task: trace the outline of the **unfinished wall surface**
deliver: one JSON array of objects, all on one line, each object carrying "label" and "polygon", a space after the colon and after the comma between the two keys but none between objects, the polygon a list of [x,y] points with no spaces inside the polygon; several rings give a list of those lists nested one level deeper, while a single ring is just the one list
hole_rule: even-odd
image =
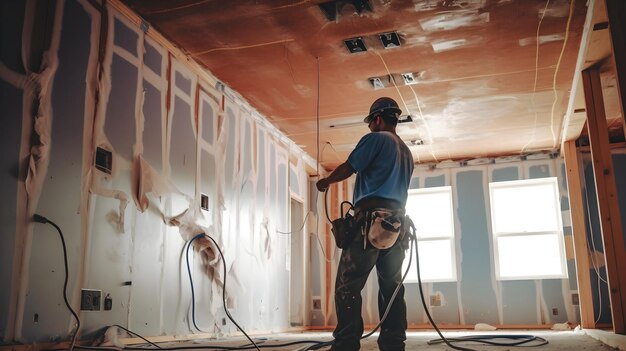
[{"label": "unfinished wall surface", "polygon": [[[607,281],[608,278],[605,266],[604,247],[596,193],[595,186],[595,178],[593,168],[593,163],[590,153],[586,152],[582,154],[582,164],[584,175],[584,208],[587,215],[586,219],[588,251],[591,265],[590,270],[592,296],[594,305],[594,313],[596,325],[611,325],[612,319],[610,304],[610,296]],[[612,151],[613,168],[615,173],[615,180],[626,179],[626,149],[621,148]],[[617,192],[622,218],[626,215],[626,186],[624,182],[616,181]],[[626,240],[626,228],[623,228],[623,235]]]},{"label": "unfinished wall surface", "polygon": [[[296,219],[303,222],[309,206],[307,179],[312,160],[231,89],[222,85],[216,90],[215,78],[174,55],[159,36],[151,35],[113,8],[95,8],[93,2],[71,0],[50,2],[2,3],[2,44],[0,70],[3,157],[0,187],[3,192],[1,218],[2,235],[0,281],[4,287],[0,293],[0,332],[3,342],[52,342],[66,340],[77,324],[63,303],[63,255],[59,238],[52,226],[31,222],[34,212],[47,217],[61,228],[67,244],[69,265],[68,298],[75,310],[79,310],[81,289],[95,289],[113,301],[111,310],[81,311],[81,339],[92,337],[100,330],[116,323],[146,336],[204,333],[209,336],[229,335],[237,330],[224,313],[222,297],[225,292],[229,312],[246,331],[280,331],[291,324],[307,325],[308,306],[290,312],[289,288],[291,263],[289,252],[303,258],[297,269],[306,273],[309,240],[299,240],[291,246],[291,229],[304,223],[292,224],[290,202],[293,197],[303,204]],[[31,32],[50,39],[48,45],[32,45]],[[223,252],[223,264],[217,245],[205,237],[191,241],[200,232],[211,236]],[[34,25],[36,16],[47,17],[49,26]],[[107,153],[111,160],[96,165]]]},{"label": "unfinished wall surface", "polygon": [[[493,241],[489,208],[489,183],[503,181],[549,177],[559,177],[561,200],[561,210],[567,213],[562,218],[568,218],[567,193],[563,163],[559,161],[549,159],[540,161],[529,161],[496,165],[466,167],[440,171],[446,180],[441,183],[441,176],[432,171],[418,174],[424,179],[422,187],[451,185],[454,196],[453,205],[456,218],[457,261],[458,283],[431,283],[426,290],[432,293],[440,293],[449,304],[439,307],[431,307],[434,316],[444,323],[468,325],[479,323],[486,323],[494,325],[524,325],[560,323],[567,321],[576,322],[578,319],[576,309],[571,303],[571,291],[576,289],[576,284],[573,257],[568,257],[569,279],[557,279],[498,281],[494,278]],[[568,223],[564,223],[565,243],[571,243],[567,236],[572,234]],[[561,311],[556,317],[551,312],[554,307]],[[433,179],[440,179],[438,183],[428,182]]]},{"label": "unfinished wall surface", "polygon": [[[0,238],[3,242],[0,246],[0,285],[4,287],[0,291],[0,316],[8,316],[10,307],[12,274],[16,258],[14,254],[17,211],[16,206],[18,189],[17,182],[23,163],[20,156],[22,122],[22,110],[29,107],[22,104],[24,94],[22,80],[17,78],[24,75],[24,69],[20,59],[21,45],[21,40],[25,2],[1,2],[0,7],[0,46],[0,75],[4,78],[0,80],[0,115],[2,119],[3,126],[0,130],[0,166],[2,170],[0,174],[0,191],[3,195],[0,199]],[[0,341],[8,330],[13,328],[9,326],[7,318],[0,318]],[[9,72],[14,72],[12,79]]]}]

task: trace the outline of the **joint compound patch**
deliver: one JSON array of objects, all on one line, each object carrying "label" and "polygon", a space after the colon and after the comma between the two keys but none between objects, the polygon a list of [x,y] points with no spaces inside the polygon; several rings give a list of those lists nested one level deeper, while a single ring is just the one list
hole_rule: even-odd
[{"label": "joint compound patch", "polygon": [[490,18],[489,12],[481,13],[475,10],[470,11],[464,10],[463,11],[459,11],[440,14],[435,16],[420,20],[420,24],[423,30],[431,32],[452,30],[463,27],[483,25],[489,22]]}]

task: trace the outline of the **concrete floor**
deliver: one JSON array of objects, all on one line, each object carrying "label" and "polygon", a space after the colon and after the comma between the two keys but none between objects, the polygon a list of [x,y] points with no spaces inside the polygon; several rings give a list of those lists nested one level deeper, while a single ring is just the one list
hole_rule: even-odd
[{"label": "concrete floor", "polygon": [[[512,351],[517,349],[522,350],[553,351],[557,350],[562,351],[566,350],[605,351],[616,350],[582,331],[517,331],[476,332],[470,331],[444,331],[444,337],[455,337],[483,335],[487,334],[492,335],[522,335],[533,335],[546,339],[549,343],[543,346],[533,347],[524,346],[520,347],[504,346],[493,346],[467,342],[454,345],[481,351]],[[261,350],[280,351],[293,351],[302,350],[309,345],[303,344],[278,348],[267,347],[271,344],[292,342],[299,340],[313,340],[326,341],[331,340],[332,336],[330,332],[304,332],[300,333],[288,333],[274,334],[263,337],[257,336],[252,337],[260,345],[265,345]],[[428,340],[438,339],[438,335],[433,331],[410,331],[407,335],[408,339],[406,350],[434,351],[453,350],[445,344],[433,345],[427,345]],[[206,345],[235,346],[250,345],[247,339],[237,337],[220,340],[211,340],[201,339],[190,342],[171,344],[160,344],[160,346],[199,346]],[[376,341],[377,333],[362,341],[361,351],[378,351]],[[620,350],[624,350],[626,344],[618,345]],[[329,350],[328,346],[319,350]],[[500,340],[504,342],[509,342],[509,340]]]}]

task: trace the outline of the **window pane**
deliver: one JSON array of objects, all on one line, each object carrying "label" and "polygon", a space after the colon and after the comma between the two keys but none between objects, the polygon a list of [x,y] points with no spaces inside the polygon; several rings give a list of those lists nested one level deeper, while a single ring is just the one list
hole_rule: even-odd
[{"label": "window pane", "polygon": [[534,278],[562,276],[566,274],[563,270],[560,246],[560,236],[557,234],[548,234],[544,235],[503,236],[497,237],[497,244],[499,267],[499,275],[498,279]]},{"label": "window pane", "polygon": [[[455,272],[453,265],[452,250],[452,243],[450,239],[440,240],[419,241],[418,245],[418,249],[420,261],[420,267],[421,279],[423,282],[444,281],[451,281],[456,279]],[[413,256],[410,270],[404,282],[417,282],[417,274],[415,260],[415,255],[413,250]],[[403,271],[405,273],[409,259],[409,252],[407,252],[403,265]]]},{"label": "window pane", "polygon": [[412,190],[409,194],[406,207],[407,212],[415,224],[418,238],[432,238],[453,237],[453,231],[451,187],[443,187],[435,190],[429,189]]},{"label": "window pane", "polygon": [[505,187],[501,187],[498,183],[492,183],[492,202],[494,229],[497,234],[502,233],[513,233],[536,232],[555,231],[559,230],[557,202],[555,198],[556,192],[555,188],[556,184],[552,183],[517,185],[509,185]]}]

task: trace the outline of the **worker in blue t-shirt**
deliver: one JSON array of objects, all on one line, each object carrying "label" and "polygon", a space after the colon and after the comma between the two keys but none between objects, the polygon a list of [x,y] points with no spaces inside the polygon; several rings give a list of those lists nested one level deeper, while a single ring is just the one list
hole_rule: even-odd
[{"label": "worker in blue t-shirt", "polygon": [[[402,239],[397,240],[398,226],[387,225],[394,222],[391,218],[403,217],[407,198],[407,193],[414,165],[411,151],[396,133],[396,128],[401,111],[394,100],[387,97],[377,99],[371,106],[369,114],[364,120],[371,132],[363,136],[346,161],[339,166],[326,178],[320,179],[316,185],[319,191],[326,191],[330,184],[344,180],[356,173],[356,181],[353,195],[354,209],[358,229],[351,241],[344,245],[338,268],[335,287],[335,300],[337,319],[337,326],[333,333],[335,339],[330,351],[355,351],[360,349],[360,339],[364,328],[361,313],[361,292],[373,267],[376,266],[379,286],[378,306],[380,318],[382,317],[394,291],[402,281],[402,263],[405,257],[406,241]],[[378,343],[380,351],[404,351],[405,347],[407,320],[403,286],[401,286],[381,327]]]}]

